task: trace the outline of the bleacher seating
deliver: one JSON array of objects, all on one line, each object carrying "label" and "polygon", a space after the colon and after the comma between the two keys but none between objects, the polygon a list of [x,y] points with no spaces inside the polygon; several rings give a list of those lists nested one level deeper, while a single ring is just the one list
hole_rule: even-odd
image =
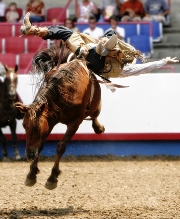
[{"label": "bleacher seating", "polygon": [[135,47],[136,49],[141,51],[144,55],[146,58],[150,58],[152,54],[153,50],[152,42],[151,38],[146,35],[139,35],[137,36],[132,36],[128,38],[128,43]]},{"label": "bleacher seating", "polygon": [[[125,30],[125,39],[127,42],[127,38],[131,36],[138,35],[138,25],[140,24],[136,23],[119,23],[120,27],[123,27]],[[150,24],[145,25],[149,27],[147,28],[150,28],[149,25]]]},{"label": "bleacher seating", "polygon": [[17,60],[17,55],[13,53],[1,53],[0,56],[0,62],[4,64],[5,65],[9,66],[10,67],[14,67],[17,63],[18,65]]},{"label": "bleacher seating", "polygon": [[42,48],[47,47],[47,41],[42,40],[42,38],[30,36],[28,37],[27,38],[28,41],[27,46],[27,51],[30,53],[34,53],[38,51],[38,50]]},{"label": "bleacher seating", "polygon": [[7,23],[4,22],[0,24],[1,26],[0,36],[1,38],[6,37],[13,36],[13,33],[14,25]]},{"label": "bleacher seating", "polygon": [[65,11],[64,8],[58,7],[54,7],[56,8],[51,8],[47,9],[46,20],[48,22],[55,22],[59,21],[64,22],[64,20],[68,17],[67,14],[68,13],[66,9]]},{"label": "bleacher seating", "polygon": [[25,41],[28,41],[24,38],[16,37],[6,37],[5,40],[5,45],[4,52],[7,53],[11,53],[18,54],[26,52],[26,45],[24,45],[28,43]]},{"label": "bleacher seating", "polygon": [[153,29],[152,28],[152,23],[150,22],[143,22],[139,24],[138,25],[138,35],[147,35],[152,36]]},{"label": "bleacher seating", "polygon": [[163,36],[162,23],[160,22],[154,21],[150,22],[152,23],[152,27],[153,33],[152,31],[153,42],[160,42],[162,40]]},{"label": "bleacher seating", "polygon": [[17,57],[17,60],[19,67],[18,73],[22,74],[27,73],[28,73],[31,68],[32,63],[32,59],[34,55],[34,53],[22,53],[21,55],[20,53]]},{"label": "bleacher seating", "polygon": [[20,23],[18,23],[14,25],[13,31],[13,35],[11,36],[18,36],[18,37],[22,35],[20,31],[20,28],[22,24]]},{"label": "bleacher seating", "polygon": [[5,39],[4,38],[0,38],[0,53],[4,53],[4,49]]},{"label": "bleacher seating", "polygon": [[1,25],[0,23],[0,28],[2,28],[0,32],[0,62],[9,66],[12,67],[16,64],[20,65],[19,66],[19,73],[26,73],[30,70],[32,58],[37,51],[44,47],[47,47],[47,41],[45,41],[40,38],[31,36],[27,36],[19,37],[21,34],[19,31],[21,24],[17,23],[18,24],[12,24],[2,23]]}]

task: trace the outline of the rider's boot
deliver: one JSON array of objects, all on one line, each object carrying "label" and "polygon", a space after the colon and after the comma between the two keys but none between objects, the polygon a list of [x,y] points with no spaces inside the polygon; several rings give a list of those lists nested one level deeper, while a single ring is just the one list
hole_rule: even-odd
[{"label": "rider's boot", "polygon": [[29,19],[30,15],[29,11],[25,16],[23,21],[23,25],[21,26],[20,31],[23,35],[35,35],[40,37],[44,37],[48,35],[49,31],[47,27],[36,27],[32,25]]},{"label": "rider's boot", "polygon": [[21,26],[20,30],[23,35],[35,35],[41,37],[46,40],[47,39],[62,39],[67,44],[71,51],[75,53],[80,56],[82,55],[87,56],[89,48],[88,47],[83,40],[79,34],[68,29],[68,28],[61,26],[51,26],[47,28],[48,27],[36,27],[31,24],[29,17],[30,17],[30,13],[28,12],[25,16],[23,21],[23,25]]},{"label": "rider's boot", "polygon": [[116,46],[117,42],[117,34],[116,36],[115,34],[110,37],[111,38],[104,37],[101,39],[99,41],[96,47],[96,52],[101,56],[106,56],[109,52],[111,50]]}]

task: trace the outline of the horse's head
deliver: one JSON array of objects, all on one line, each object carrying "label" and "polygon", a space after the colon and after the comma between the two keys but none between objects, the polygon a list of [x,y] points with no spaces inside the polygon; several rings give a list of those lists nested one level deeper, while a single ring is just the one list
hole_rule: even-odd
[{"label": "horse's head", "polygon": [[48,108],[47,104],[37,105],[32,104],[28,106],[23,105],[25,104],[20,103],[16,103],[15,105],[18,110],[22,113],[24,113],[23,126],[25,130],[26,134],[26,155],[29,160],[31,160],[38,156],[42,148],[45,141],[51,130],[47,115]]},{"label": "horse's head", "polygon": [[16,64],[15,68],[8,68],[5,64],[4,69],[5,67],[5,77],[4,82],[6,90],[7,93],[10,99],[15,100],[16,96],[16,91],[18,79],[17,74],[18,67]]}]

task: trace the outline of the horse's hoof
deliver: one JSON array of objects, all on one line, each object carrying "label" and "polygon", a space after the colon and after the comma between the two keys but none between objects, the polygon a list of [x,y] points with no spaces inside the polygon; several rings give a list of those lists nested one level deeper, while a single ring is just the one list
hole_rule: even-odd
[{"label": "horse's hoof", "polygon": [[53,183],[48,181],[46,181],[45,186],[46,189],[52,190],[56,188],[57,186],[57,182]]},{"label": "horse's hoof", "polygon": [[25,183],[24,181],[25,186],[29,186],[29,187],[33,186],[36,182],[36,179],[32,180],[31,180],[28,178],[26,178]]},{"label": "horse's hoof", "polygon": [[101,128],[101,133],[104,133],[105,131],[105,127],[103,125]]},{"label": "horse's hoof", "polygon": [[3,157],[3,162],[10,162],[10,159],[7,157]]},{"label": "horse's hoof", "polygon": [[97,128],[94,128],[94,130],[96,134],[100,134],[104,133],[105,129],[104,126],[101,126]]},{"label": "horse's hoof", "polygon": [[103,134],[105,131],[105,127],[103,125]]}]

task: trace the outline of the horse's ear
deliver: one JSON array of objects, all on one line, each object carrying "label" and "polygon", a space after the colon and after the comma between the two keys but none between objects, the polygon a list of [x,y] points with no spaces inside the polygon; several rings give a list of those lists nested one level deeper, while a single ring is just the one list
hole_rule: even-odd
[{"label": "horse's ear", "polygon": [[15,67],[14,72],[15,70],[15,74],[18,70],[18,65],[16,63]]},{"label": "horse's ear", "polygon": [[7,65],[4,65],[5,71],[6,73],[8,70],[8,69]]},{"label": "horse's ear", "polygon": [[19,102],[18,102],[14,104],[16,105],[15,106],[20,112],[25,114],[28,110],[28,107],[23,104]]},{"label": "horse's ear", "polygon": [[37,114],[38,116],[42,114],[44,112],[46,112],[46,106],[47,104],[46,103],[42,103],[38,108],[36,116]]}]

